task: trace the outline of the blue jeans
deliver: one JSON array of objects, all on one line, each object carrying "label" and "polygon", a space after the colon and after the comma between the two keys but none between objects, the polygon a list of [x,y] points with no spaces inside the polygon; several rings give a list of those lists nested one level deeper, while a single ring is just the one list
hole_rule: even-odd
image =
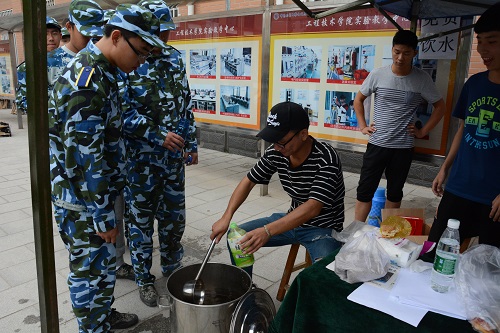
[{"label": "blue jeans", "polygon": [[[321,259],[337,249],[341,247],[341,243],[336,240],[332,237],[332,229],[328,228],[312,227],[298,227],[278,235],[273,235],[263,247],[274,247],[299,243],[305,247],[309,253],[313,262],[315,262]],[[268,217],[261,218],[244,223],[238,226],[248,232],[249,231],[262,227],[279,219],[286,215],[285,213],[275,213]],[[253,266],[244,267],[243,269],[252,276]],[[235,263],[228,245],[228,248],[232,264],[235,265]]]}]

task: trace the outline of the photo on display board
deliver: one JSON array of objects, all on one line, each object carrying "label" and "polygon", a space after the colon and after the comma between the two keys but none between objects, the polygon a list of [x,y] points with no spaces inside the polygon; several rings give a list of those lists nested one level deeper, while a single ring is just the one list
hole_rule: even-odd
[{"label": "photo on display board", "polygon": [[251,47],[245,48],[236,48],[222,49],[220,58],[221,62],[221,79],[230,79],[251,80]]},{"label": "photo on display board", "polygon": [[320,72],[321,67],[322,47],[318,46],[282,46],[281,69],[281,80],[284,81],[313,82],[320,82],[321,73]]},{"label": "photo on display board", "polygon": [[205,113],[212,114],[216,114],[216,89],[215,85],[195,84],[191,84],[190,87],[191,96],[193,108],[193,112]]},{"label": "photo on display board", "polygon": [[[348,129],[351,130],[357,130],[358,122],[354,108],[354,101],[356,94],[355,92],[337,91],[326,91],[325,102],[325,110],[324,127]],[[369,110],[366,116],[368,125],[369,117]]]},{"label": "photo on display board", "polygon": [[6,57],[0,56],[0,74],[7,74],[7,64]]},{"label": "photo on display board", "polygon": [[212,49],[204,49],[190,50],[190,78],[202,78],[215,79],[216,75],[216,48]]},{"label": "photo on display board", "polygon": [[248,118],[250,117],[250,87],[246,86],[230,86],[220,85],[220,115]]},{"label": "photo on display board", "polygon": [[290,101],[298,104],[302,106],[308,113],[311,126],[317,126],[318,122],[319,97],[320,91],[316,90],[293,89],[287,88],[289,89],[280,89],[280,102]]},{"label": "photo on display board", "polygon": [[10,81],[9,76],[5,75],[1,75],[1,93],[4,94],[12,94],[13,92],[13,90],[11,90],[11,85]]},{"label": "photo on display board", "polygon": [[374,69],[375,45],[351,45],[349,46],[330,46],[328,50],[328,59],[327,82],[330,83],[355,84],[361,84],[368,75]]}]

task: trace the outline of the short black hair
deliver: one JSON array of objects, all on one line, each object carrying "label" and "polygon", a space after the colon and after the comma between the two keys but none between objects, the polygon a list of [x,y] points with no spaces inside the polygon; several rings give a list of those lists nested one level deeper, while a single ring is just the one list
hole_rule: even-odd
[{"label": "short black hair", "polygon": [[392,46],[399,45],[405,45],[410,47],[414,49],[415,51],[417,48],[418,42],[418,38],[415,33],[409,30],[398,30],[394,36],[393,39]]},{"label": "short black hair", "polygon": [[105,37],[110,37],[112,32],[115,30],[119,30],[123,37],[129,39],[127,38],[139,37],[138,35],[132,32],[121,27],[114,26],[114,25],[107,24],[104,26],[103,33]]},{"label": "short black hair", "polygon": [[500,1],[487,9],[480,17],[476,23],[473,30],[477,33],[481,33],[495,31],[500,31]]}]

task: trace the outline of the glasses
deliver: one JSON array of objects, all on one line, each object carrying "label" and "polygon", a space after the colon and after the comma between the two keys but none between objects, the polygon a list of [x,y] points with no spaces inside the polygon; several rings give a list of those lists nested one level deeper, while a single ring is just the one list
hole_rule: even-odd
[{"label": "glasses", "polygon": [[291,138],[284,143],[283,144],[276,142],[273,144],[275,145],[279,148],[281,149],[285,149],[285,146],[289,143],[290,143],[293,138],[299,133],[301,132],[299,131],[297,131]]},{"label": "glasses", "polygon": [[143,54],[138,51],[137,50],[129,41],[125,36],[123,36],[125,40],[136,55],[138,56],[139,60],[144,61],[152,55],[151,51],[146,54]]}]

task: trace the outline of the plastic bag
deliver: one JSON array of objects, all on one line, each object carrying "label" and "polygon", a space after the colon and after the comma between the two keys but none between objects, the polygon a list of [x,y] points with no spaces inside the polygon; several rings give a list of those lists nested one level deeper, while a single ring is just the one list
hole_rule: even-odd
[{"label": "plastic bag", "polygon": [[467,318],[477,332],[500,331],[500,249],[489,245],[482,244],[475,245],[463,253],[460,259],[455,279],[455,283],[458,294],[465,307]]},{"label": "plastic bag", "polygon": [[363,233],[369,231],[379,228],[372,226],[360,221],[354,221],[345,228],[340,232],[333,230],[332,233],[332,237],[340,242],[345,243],[350,240],[351,237],[357,237]]},{"label": "plastic bag", "polygon": [[359,237],[351,238],[340,250],[335,259],[335,266],[334,271],[341,279],[349,283],[364,282],[376,279],[385,276],[390,265],[390,258],[378,242],[376,234],[374,231],[363,232]]}]

